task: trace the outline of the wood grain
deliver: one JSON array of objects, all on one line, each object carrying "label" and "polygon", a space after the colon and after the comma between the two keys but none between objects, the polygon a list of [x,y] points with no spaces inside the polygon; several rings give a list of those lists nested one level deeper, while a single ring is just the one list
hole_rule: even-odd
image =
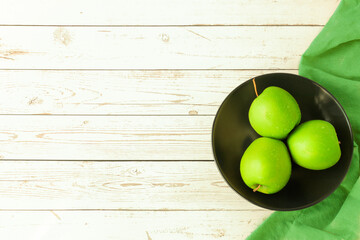
[{"label": "wood grain", "polygon": [[211,148],[211,128],[215,112],[222,101],[233,88],[253,76],[277,70],[295,73],[301,56],[338,5],[338,0],[250,0],[174,0],[170,1],[162,0],[45,1],[41,0],[28,1],[14,0],[0,6],[0,154],[0,239],[148,239],[245,239],[272,211],[262,209],[248,202],[233,191],[224,181],[214,163]]},{"label": "wood grain", "polygon": [[213,121],[213,116],[148,116],[142,117],[134,116],[32,116],[8,116],[0,116],[0,158],[6,159],[85,160],[213,160],[211,146],[211,129]]},{"label": "wood grain", "polygon": [[[221,103],[232,90],[245,81],[255,76],[271,72],[280,72],[267,70],[231,70],[225,71],[221,70],[191,71],[186,70],[144,71],[66,71],[38,70],[31,71],[25,70],[1,70],[0,75],[0,85],[1,89],[0,100],[0,114],[79,114],[94,115],[98,114],[119,115],[215,115]],[[297,73],[297,70],[279,70],[282,72]]]},{"label": "wood grain", "polygon": [[55,1],[47,1],[37,0],[29,1],[14,0],[5,4],[0,8],[0,23],[14,25],[118,25],[196,25],[205,24],[209,25],[218,24],[233,25],[243,24],[262,25],[281,24],[290,25],[313,24],[325,24],[327,20],[333,12],[338,4],[337,0],[320,0],[316,1],[306,0],[278,0],[274,1],[260,0],[224,0],[220,1],[212,0],[174,0],[170,1],[164,0],[134,0],[130,1],[122,0],[113,0],[91,1],[81,0],[73,1],[69,0]]},{"label": "wood grain", "polygon": [[31,26],[23,27],[16,26],[8,27],[2,26],[0,30],[0,69],[297,69],[300,57],[323,27],[291,27],[283,26],[263,27],[235,26],[192,27],[35,27]]},{"label": "wood grain", "polygon": [[260,208],[252,204],[234,192],[223,180],[214,162],[95,162],[83,161],[79,162],[55,161],[1,161],[0,166],[1,171],[0,180],[1,210],[14,210],[37,209],[101,209],[124,210],[160,210],[164,211],[177,210],[255,210]]},{"label": "wood grain", "polygon": [[[11,211],[0,212],[0,237],[7,240],[30,239],[51,239],[55,240],[72,239],[87,239],[91,240],[106,239],[132,239],[137,240],[150,239],[172,239],[176,240],[191,239],[205,239],[209,240],[218,239],[244,239],[272,212],[268,211],[228,211],[224,212],[218,211],[206,211],[186,212],[178,211],[174,212],[168,211],[164,212],[144,211],[85,211],[45,211],[37,212],[31,211],[27,212]],[[218,223],[221,218],[221,224]]]}]

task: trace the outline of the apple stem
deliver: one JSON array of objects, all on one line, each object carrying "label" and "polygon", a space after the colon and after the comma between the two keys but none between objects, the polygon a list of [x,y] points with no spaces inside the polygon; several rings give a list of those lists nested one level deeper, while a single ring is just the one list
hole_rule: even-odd
[{"label": "apple stem", "polygon": [[261,187],[260,183],[254,190],[253,188],[253,192],[255,192]]},{"label": "apple stem", "polygon": [[253,82],[255,93],[258,98],[258,94],[256,85],[255,78],[252,79]]},{"label": "apple stem", "polygon": [[340,143],[342,142],[338,141],[339,144],[342,144]]}]

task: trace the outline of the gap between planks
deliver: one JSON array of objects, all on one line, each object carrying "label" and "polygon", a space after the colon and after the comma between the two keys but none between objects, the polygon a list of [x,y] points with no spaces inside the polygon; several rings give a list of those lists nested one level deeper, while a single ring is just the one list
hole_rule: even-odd
[{"label": "gap between planks", "polygon": [[145,116],[154,117],[178,117],[176,116],[183,117],[183,116],[190,117],[196,117],[200,116],[207,117],[213,117],[216,115],[214,114],[198,114],[194,115],[184,114],[0,114],[0,116],[55,116],[53,117],[60,116],[67,117],[82,116],[97,117],[95,116],[102,117],[117,117],[115,116],[122,117],[147,117]]},{"label": "gap between planks", "polygon": [[94,69],[96,68],[90,69],[65,69],[67,68],[59,69],[52,69],[48,68],[44,69],[28,68],[19,68],[15,69],[11,68],[0,68],[0,71],[80,71],[84,72],[93,71],[117,71],[121,72],[130,71],[167,71],[171,72],[178,71],[216,71],[214,72],[221,71],[273,71],[298,71],[298,68],[290,69],[292,68],[287,68],[281,69],[283,68],[271,69],[267,68],[247,69],[243,68],[239,69],[234,69],[229,68],[223,69],[219,68],[215,69],[200,69],[202,68],[197,69],[193,68],[181,69],[161,69],[157,68],[147,69],[142,68],[138,69],[127,69],[123,68],[117,69]]},{"label": "gap between planks", "polygon": [[322,27],[326,25],[324,24],[257,24],[206,24],[202,24],[180,25],[94,25],[56,25],[58,24],[50,25],[40,25],[42,24],[32,25],[10,24],[0,24],[0,27],[79,27],[90,28],[95,27],[118,28],[126,27],[133,28],[137,27],[142,28],[147,28],[155,27],[159,28],[164,27],[164,28],[169,27]]},{"label": "gap between planks", "polygon": [[70,160],[62,159],[14,159],[9,158],[5,159],[1,159],[2,162],[24,162],[22,161],[31,162],[109,162],[113,163],[118,162],[122,163],[129,162],[170,162],[203,162],[212,162],[216,161],[214,159],[194,160],[185,160],[187,159],[174,160],[168,159],[170,160],[151,159],[131,160],[116,160],[106,159],[102,160],[96,159],[92,160],[82,159],[76,160],[78,159],[68,159]]},{"label": "gap between planks", "polygon": [[92,208],[90,209],[0,209],[0,213],[3,212],[18,212],[16,211],[23,212],[45,212],[49,211],[64,212],[75,212],[79,211],[94,212],[98,211],[107,212],[117,211],[118,212],[243,212],[247,211],[256,212],[268,212],[273,210],[263,209],[120,209],[122,208],[116,209],[100,209]]}]

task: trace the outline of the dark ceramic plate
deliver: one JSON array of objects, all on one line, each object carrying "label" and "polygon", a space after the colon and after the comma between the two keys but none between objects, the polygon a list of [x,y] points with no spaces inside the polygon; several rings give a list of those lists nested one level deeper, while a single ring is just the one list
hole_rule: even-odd
[{"label": "dark ceramic plate", "polygon": [[251,79],[245,82],[232,91],[220,106],[214,121],[212,133],[212,147],[217,165],[223,177],[234,190],[249,201],[261,207],[274,210],[297,210],[311,206],[321,201],[327,197],[337,188],[344,178],[350,165],[353,149],[353,139],[351,126],[344,110],[338,101],[324,88],[311,80],[297,75],[281,73],[274,73],[255,77],[257,88],[259,95],[267,86],[278,86],[288,91],[297,101],[300,107],[302,115],[301,123],[309,120],[322,119],[332,123],[336,130],[341,145],[341,158],[337,164],[327,170],[314,171],[303,168],[293,163],[291,177],[287,185],[280,192],[270,195],[254,192],[246,186],[241,177],[239,168],[242,155],[251,142],[260,136],[252,128],[248,119],[249,108],[255,97],[254,87]]}]

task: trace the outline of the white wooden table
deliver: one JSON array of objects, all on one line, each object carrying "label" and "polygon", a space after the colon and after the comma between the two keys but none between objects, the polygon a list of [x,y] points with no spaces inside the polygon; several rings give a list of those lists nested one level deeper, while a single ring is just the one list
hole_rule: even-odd
[{"label": "white wooden table", "polygon": [[301,55],[326,23],[338,4],[338,0],[171,0],[107,0],[99,1],[79,0],[45,1],[41,0],[21,1],[1,1],[0,19],[0,159],[0,239],[208,239],[245,239],[271,212],[250,204],[227,186],[214,164],[211,146],[211,128],[215,113],[223,100],[232,89],[253,76],[274,71],[296,73]]}]

